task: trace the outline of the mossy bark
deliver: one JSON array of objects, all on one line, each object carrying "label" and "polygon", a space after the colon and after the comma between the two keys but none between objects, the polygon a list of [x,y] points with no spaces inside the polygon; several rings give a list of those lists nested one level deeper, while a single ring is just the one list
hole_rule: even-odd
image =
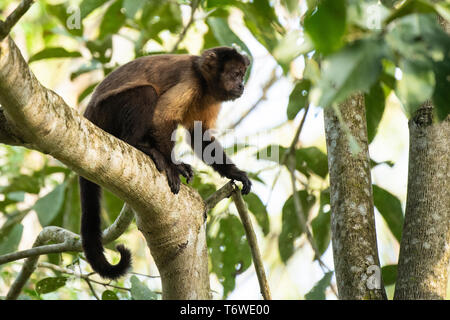
[{"label": "mossy bark", "polygon": [[337,285],[339,299],[387,299],[381,277],[381,272],[378,255],[375,226],[368,144],[367,128],[365,115],[364,98],[363,94],[355,94],[342,103],[335,110],[331,107],[325,109],[324,115],[330,178],[331,214],[332,241]]}]

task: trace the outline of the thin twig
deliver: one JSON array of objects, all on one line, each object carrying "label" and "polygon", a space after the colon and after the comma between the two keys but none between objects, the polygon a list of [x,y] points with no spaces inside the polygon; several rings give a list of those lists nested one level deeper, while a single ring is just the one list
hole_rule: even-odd
[{"label": "thin twig", "polygon": [[247,239],[250,247],[257,276],[259,283],[262,296],[266,300],[271,300],[271,295],[270,290],[264,269],[261,255],[251,221],[249,216],[248,211],[239,189],[236,185],[233,184],[234,190],[232,196],[244,227]]},{"label": "thin twig", "polygon": [[137,275],[150,278],[160,278],[160,276],[154,276],[140,273],[134,272],[128,272],[131,274]]},{"label": "thin twig", "polygon": [[178,49],[178,47],[183,40],[188,30],[193,23],[194,21],[194,15],[200,3],[200,0],[192,0],[190,5],[191,9],[191,14],[188,22],[179,35],[179,36],[176,43],[174,45],[170,52],[173,53]]},{"label": "thin twig", "polygon": [[4,22],[0,20],[0,41],[4,39],[10,32],[13,27],[28,10],[31,6],[33,4],[34,0],[23,0],[16,8],[6,19]]},{"label": "thin twig", "polygon": [[96,300],[100,300],[100,299],[95,291],[95,289],[93,287],[90,279],[86,277],[87,278],[82,278],[88,285],[90,290],[96,299]]},{"label": "thin twig", "polygon": [[50,263],[44,262],[40,262],[37,266],[41,268],[47,268],[57,272],[75,276],[83,280],[86,280],[92,283],[93,283],[104,286],[126,291],[130,291],[130,289],[128,288],[118,286],[114,285],[111,285],[110,282],[103,282],[95,280],[89,277],[96,273],[82,274],[80,271],[79,273],[74,271],[70,269],[64,268]]},{"label": "thin twig", "polygon": [[295,146],[296,146],[304,126],[305,121],[309,110],[309,104],[307,104],[303,115],[299,126],[289,147],[283,155],[281,160],[280,158],[280,167],[278,171],[272,184],[266,204],[270,201],[273,191],[278,180],[281,174],[282,166],[285,165],[288,158],[288,155],[295,153]]}]

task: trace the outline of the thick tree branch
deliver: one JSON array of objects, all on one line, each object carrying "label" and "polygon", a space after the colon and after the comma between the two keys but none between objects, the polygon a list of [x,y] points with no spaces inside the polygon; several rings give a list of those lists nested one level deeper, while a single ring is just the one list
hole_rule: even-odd
[{"label": "thick tree branch", "polygon": [[18,137],[37,150],[55,157],[77,173],[110,190],[131,206],[135,212],[138,227],[145,237],[161,275],[164,299],[202,299],[210,297],[209,280],[204,219],[205,205],[199,194],[189,187],[182,185],[180,192],[175,196],[170,192],[165,175],[159,173],[150,159],[141,152],[101,130],[83,117],[75,110],[67,106],[61,97],[41,85],[29,69],[14,42],[9,37],[0,42],[0,102],[4,108],[6,121],[14,124]]}]

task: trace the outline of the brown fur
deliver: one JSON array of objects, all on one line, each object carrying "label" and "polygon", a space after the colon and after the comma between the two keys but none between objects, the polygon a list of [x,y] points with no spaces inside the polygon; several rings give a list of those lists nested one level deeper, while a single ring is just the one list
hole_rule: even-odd
[{"label": "brown fur", "polygon": [[[243,77],[249,64],[248,58],[239,54],[234,48],[220,47],[205,51],[201,56],[187,55],[158,55],[139,58],[120,67],[108,75],[96,88],[85,112],[85,117],[104,130],[114,135],[150,156],[159,171],[165,172],[171,191],[176,195],[180,188],[180,173],[189,182],[193,175],[193,171],[189,165],[182,163],[172,163],[171,155],[174,143],[171,139],[172,134],[180,123],[192,133],[195,121],[201,121],[203,130],[208,130],[215,126],[221,102],[239,97],[243,91]],[[117,278],[124,274],[131,263],[129,251],[123,247],[119,247],[122,259],[118,265],[113,266],[108,263],[102,252],[100,221],[100,187],[80,176],[80,188],[82,204],[82,233],[83,246],[87,259],[95,271],[105,278]],[[243,194],[250,192],[251,183],[246,173],[238,169],[227,157],[217,140],[212,138],[201,142],[201,150],[195,150],[198,156],[203,160],[203,150],[212,144],[214,154],[226,161],[208,163],[223,176],[243,182]]]}]

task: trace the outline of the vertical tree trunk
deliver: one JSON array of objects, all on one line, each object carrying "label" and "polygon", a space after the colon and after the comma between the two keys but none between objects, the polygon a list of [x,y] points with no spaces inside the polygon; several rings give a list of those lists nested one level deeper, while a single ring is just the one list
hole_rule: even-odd
[{"label": "vertical tree trunk", "polygon": [[450,251],[450,128],[450,117],[441,123],[432,123],[432,116],[433,108],[429,103],[419,109],[413,118],[409,121],[410,141],[407,203],[398,266],[398,276],[394,299],[445,299],[447,286]]},{"label": "vertical tree trunk", "polygon": [[[395,290],[394,299],[445,299],[448,280],[448,271],[450,256],[450,115],[441,123],[433,123],[433,107],[428,101],[420,108],[409,122],[410,138],[407,205],[406,206],[405,219],[398,264],[398,277]],[[450,23],[439,17],[439,22],[448,35],[450,33]]]},{"label": "vertical tree trunk", "polygon": [[340,105],[337,111],[330,107],[325,109],[324,113],[330,178],[332,244],[339,299],[387,299],[382,281],[377,248],[371,180],[368,149],[367,125],[365,115],[364,98],[363,94],[355,94]]}]

